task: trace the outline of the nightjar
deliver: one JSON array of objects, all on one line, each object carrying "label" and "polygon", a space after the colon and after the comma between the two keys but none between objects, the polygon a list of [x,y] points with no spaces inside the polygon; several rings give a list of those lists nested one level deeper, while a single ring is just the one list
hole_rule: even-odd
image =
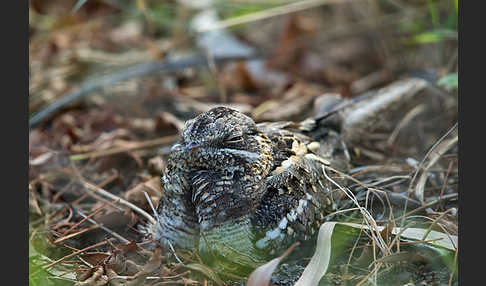
[{"label": "nightjar", "polygon": [[345,168],[347,164],[345,149],[337,132],[331,128],[319,126],[314,121],[261,123],[257,124],[249,117],[235,110],[224,107],[216,107],[186,122],[181,139],[172,147],[167,166],[162,178],[163,194],[157,209],[157,224],[151,228],[152,238],[164,245],[170,244],[177,248],[192,249],[226,258],[239,265],[254,267],[268,260],[269,255],[278,254],[294,240],[307,238],[317,229],[324,219],[325,211],[329,204],[327,183],[322,168],[330,163],[335,168]]}]

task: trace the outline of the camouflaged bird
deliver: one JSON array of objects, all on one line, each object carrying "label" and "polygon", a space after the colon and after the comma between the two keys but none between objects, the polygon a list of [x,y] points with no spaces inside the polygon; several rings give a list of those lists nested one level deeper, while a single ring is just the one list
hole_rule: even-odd
[{"label": "camouflaged bird", "polygon": [[152,238],[161,244],[198,251],[202,258],[212,257],[224,262],[221,267],[211,261],[211,265],[221,270],[230,272],[241,265],[250,271],[270,258],[280,254],[296,240],[304,240],[317,230],[326,215],[341,207],[339,201],[330,202],[332,189],[337,189],[334,180],[340,185],[346,186],[346,181],[335,177],[329,177],[333,172],[324,173],[327,168],[348,172],[350,161],[344,142],[353,145],[360,142],[364,136],[378,131],[382,134],[393,131],[406,114],[417,106],[426,103],[431,112],[442,112],[441,95],[432,91],[425,80],[411,78],[398,81],[373,92],[367,93],[350,100],[339,97],[326,96],[316,107],[315,116],[301,122],[256,123],[249,117],[235,110],[223,107],[215,108],[186,122],[180,141],[173,146],[162,180],[163,193],[156,212],[156,222],[145,229]]},{"label": "camouflaged bird", "polygon": [[209,248],[222,257],[229,257],[232,261],[241,265],[255,266],[267,260],[262,253],[273,254],[296,239],[306,239],[318,228],[324,219],[328,190],[323,172],[323,165],[346,166],[347,160],[338,133],[329,128],[316,128],[315,121],[262,123],[257,124],[249,117],[235,110],[224,107],[216,107],[186,122],[181,139],[172,147],[167,166],[162,178],[163,195],[157,209],[157,224],[151,230],[152,238],[162,244],[188,249],[198,249],[202,252],[207,252]]}]

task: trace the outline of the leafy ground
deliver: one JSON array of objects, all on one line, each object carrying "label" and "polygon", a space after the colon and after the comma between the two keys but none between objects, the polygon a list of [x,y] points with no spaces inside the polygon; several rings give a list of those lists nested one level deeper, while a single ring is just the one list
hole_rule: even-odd
[{"label": "leafy ground", "polygon": [[[288,1],[214,1],[207,7],[202,7],[204,1],[185,1],[31,0],[29,6],[29,109],[30,113],[29,152],[29,285],[188,285],[227,284],[248,279],[235,274],[219,273],[202,262],[197,253],[191,252],[173,254],[169,249],[150,248],[139,227],[147,222],[152,212],[145,193],[155,206],[162,195],[160,178],[170,146],[178,137],[185,120],[218,105],[230,106],[250,115],[257,121],[300,120],[320,113],[321,102],[336,96],[351,99],[408,77],[425,79],[429,92],[442,95],[440,105],[425,101],[397,110],[384,129],[375,131],[349,143],[348,147],[354,168],[346,175],[347,185],[334,184],[339,212],[329,215],[330,224],[324,225],[306,257],[289,256],[283,259],[277,269],[265,268],[247,283],[251,285],[266,285],[269,273],[291,284],[299,277],[304,284],[325,274],[319,285],[457,285],[458,185],[457,129],[458,66],[457,0]],[[304,270],[315,250],[315,257],[329,257],[327,264]]]}]

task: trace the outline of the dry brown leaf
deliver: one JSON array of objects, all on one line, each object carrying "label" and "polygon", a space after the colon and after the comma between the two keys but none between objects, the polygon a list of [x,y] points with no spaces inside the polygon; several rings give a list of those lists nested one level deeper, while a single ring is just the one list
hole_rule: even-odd
[{"label": "dry brown leaf", "polygon": [[160,267],[161,261],[161,249],[157,247],[154,251],[152,256],[147,263],[143,266],[141,271],[139,272],[133,277],[134,279],[129,281],[124,285],[126,286],[133,286],[142,285],[146,278],[147,277],[156,270]]},{"label": "dry brown leaf", "polygon": [[125,244],[115,245],[116,248],[122,251],[122,252],[120,253],[125,254],[132,251],[140,251],[140,248],[135,241],[131,241],[127,244]]},{"label": "dry brown leaf", "polygon": [[282,98],[275,99],[275,98],[264,102],[255,108],[252,112],[252,117],[257,121],[268,121],[291,120],[302,120],[311,114],[314,100],[325,91],[320,87],[302,82],[298,82],[292,86],[289,90],[286,91]]},{"label": "dry brown leaf", "polygon": [[90,152],[97,150],[107,149],[113,146],[116,139],[129,139],[132,135],[128,129],[120,128],[116,128],[118,129],[108,132],[104,132],[99,135],[94,141],[88,144],[76,144],[71,147],[71,151],[78,153]]},{"label": "dry brown leaf", "polygon": [[102,214],[98,214],[93,217],[95,221],[109,229],[112,229],[133,226],[137,221],[138,217],[134,216],[133,212],[129,211],[121,212],[112,208],[113,211]]},{"label": "dry brown leaf", "polygon": [[146,192],[151,199],[154,206],[156,205],[162,194],[162,190],[160,182],[160,176],[155,176],[149,180],[144,182],[137,185],[131,189],[125,192],[124,197],[126,200],[132,203],[145,210],[149,210],[151,212],[150,206],[144,194]]},{"label": "dry brown leaf", "polygon": [[106,261],[106,269],[110,269],[112,270],[119,275],[133,276],[140,272],[142,268],[142,266],[141,266],[129,259],[124,255],[118,253],[114,253],[110,258],[109,261]]},{"label": "dry brown leaf", "polygon": [[89,253],[81,254],[79,255],[80,257],[81,258],[88,263],[93,266],[97,266],[101,264],[106,259],[110,257],[112,255],[108,253],[98,252],[91,252]]},{"label": "dry brown leaf", "polygon": [[102,266],[98,266],[91,276],[85,280],[83,281],[79,281],[74,284],[76,286],[100,286],[107,285],[109,281],[104,277],[104,270]]},{"label": "dry brown leaf", "polygon": [[84,265],[77,265],[75,268],[75,276],[77,281],[83,281],[87,279],[92,276],[93,272],[97,270],[97,269],[93,267],[89,267]]},{"label": "dry brown leaf", "polygon": [[259,81],[255,81],[252,75],[248,69],[245,62],[240,61],[235,63],[231,63],[224,67],[222,71],[219,76],[220,83],[229,91],[255,90],[256,88],[260,88]]},{"label": "dry brown leaf", "polygon": [[281,69],[291,69],[298,64],[299,60],[301,60],[305,51],[304,46],[304,42],[300,40],[303,36],[309,35],[315,27],[304,20],[305,19],[297,14],[289,16],[283,28],[283,30],[273,52],[272,51],[273,57],[268,62],[269,67]]},{"label": "dry brown leaf", "polygon": [[181,132],[184,127],[184,122],[182,121],[172,114],[167,112],[159,112],[157,115],[157,123],[156,128],[159,129],[165,129],[169,128],[174,129],[179,133]]},{"label": "dry brown leaf", "polygon": [[153,272],[160,266],[161,262],[162,253],[161,248],[155,248],[153,254],[149,260],[143,267],[143,272],[147,274],[149,274]]}]

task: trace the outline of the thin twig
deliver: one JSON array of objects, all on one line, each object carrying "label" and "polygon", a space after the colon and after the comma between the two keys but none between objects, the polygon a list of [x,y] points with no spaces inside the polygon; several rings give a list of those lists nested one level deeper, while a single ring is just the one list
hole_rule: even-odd
[{"label": "thin twig", "polygon": [[[94,198],[99,201],[104,202],[108,204],[116,209],[120,211],[124,210],[119,206],[115,204],[111,201],[97,194],[96,191],[90,189],[78,199],[74,202],[78,203],[81,201],[83,196],[87,195]],[[80,178],[84,180],[82,175],[81,174],[81,173],[76,167],[73,162],[70,162],[72,167],[71,170],[73,172],[69,174],[78,177],[78,181],[80,180],[79,177]],[[102,189],[102,188],[101,184],[97,186],[98,188]],[[70,205],[76,205],[74,203]]]},{"label": "thin twig", "polygon": [[[425,163],[426,160],[439,144],[447,138],[451,133],[457,129],[458,125],[457,121],[441,138],[440,137],[429,150],[419,164],[411,180],[410,181],[407,193],[407,199],[405,202],[404,208],[404,212],[406,212],[410,195],[412,191],[412,186],[414,186],[415,180],[417,177],[420,171],[424,167]],[[407,216],[411,213],[417,212],[418,211],[422,209],[420,206],[419,208],[415,209],[408,213],[407,213],[399,218],[401,218],[401,225],[405,225],[405,220]],[[397,219],[394,220],[398,220],[398,217]],[[420,202],[423,203],[423,201]],[[427,207],[423,208],[424,209]]]},{"label": "thin twig", "polygon": [[[457,195],[459,194],[456,193],[452,194],[444,195],[443,197],[428,203],[417,208],[408,212],[405,214],[399,217],[394,219],[396,221],[405,217],[407,217],[415,213],[419,212],[432,206],[444,200],[454,198],[459,196]],[[379,222],[384,222],[380,220],[379,220]]]},{"label": "thin twig", "polygon": [[454,259],[454,261],[453,268],[454,268],[450,275],[449,280],[448,286],[452,285],[452,281],[455,273],[456,271],[457,260],[458,254],[458,248],[456,248]]},{"label": "thin twig", "polygon": [[368,211],[364,207],[360,206],[356,198],[353,193],[349,190],[341,186],[331,178],[327,174],[326,169],[330,169],[328,170],[334,171],[334,169],[327,166],[322,166],[322,170],[325,177],[329,181],[340,189],[347,197],[353,201],[355,205],[359,208],[361,213],[365,219],[364,220],[371,231],[371,234],[378,244],[379,247],[382,252],[385,253],[386,245],[379,233],[376,222]]},{"label": "thin twig", "polygon": [[156,220],[149,214],[135,205],[117,196],[110,193],[109,192],[90,183],[83,178],[79,177],[80,182],[87,188],[99,194],[100,195],[111,199],[122,205],[126,206],[133,210],[133,211],[138,213],[155,225],[156,224]]},{"label": "thin twig", "polygon": [[110,204],[106,203],[100,207],[85,218],[84,218],[78,222],[71,226],[71,228],[70,228],[63,233],[69,234],[72,231],[77,227],[80,225],[89,218],[90,218],[97,214],[107,207]]},{"label": "thin twig", "polygon": [[438,145],[433,151],[429,157],[429,159],[424,167],[420,177],[414,188],[414,196],[422,202],[424,202],[424,198],[425,186],[428,176],[430,169],[445,153],[456,145],[458,141],[458,135],[456,134],[453,138],[445,140]]},{"label": "thin twig", "polygon": [[381,263],[377,263],[375,268],[360,281],[356,285],[356,286],[360,286],[361,285],[368,280],[371,276],[375,274],[381,265]]},{"label": "thin twig", "polygon": [[399,132],[407,125],[417,116],[421,113],[426,109],[424,104],[420,104],[415,107],[408,112],[400,121],[390,135],[387,141],[388,146],[393,146],[395,140],[398,136]]},{"label": "thin twig", "polygon": [[[449,164],[448,169],[445,176],[443,185],[440,192],[439,199],[441,199],[445,190],[447,183],[448,178],[450,173],[451,172],[454,161],[452,159]],[[437,212],[440,206],[440,205],[438,205],[436,209]]]},{"label": "thin twig", "polygon": [[62,189],[53,196],[52,202],[54,203],[58,201],[59,197],[63,194],[71,187],[74,182],[74,180],[70,180]]},{"label": "thin twig", "polygon": [[445,216],[447,214],[451,212],[456,209],[451,208],[444,212],[435,219],[429,227],[425,233],[422,239],[425,240],[429,234],[432,230],[433,226],[436,226],[434,225],[438,224],[439,220]]},{"label": "thin twig", "polygon": [[94,220],[85,215],[82,211],[76,208],[75,208],[78,213],[89,222],[97,226],[105,231],[122,242],[126,244],[130,243],[130,241],[126,239],[122,236],[115,232],[105,227]]},{"label": "thin twig", "polygon": [[418,174],[423,167],[425,163],[426,160],[439,144],[450,134],[454,131],[455,131],[458,125],[457,121],[440,139],[436,141],[432,147],[431,147],[422,160],[419,164],[410,182],[409,187],[409,193],[411,192],[412,188],[413,185]]},{"label": "thin twig", "polygon": [[[51,267],[67,259],[75,256],[93,248],[94,248],[107,244],[110,239],[103,241],[93,245],[87,247],[72,253],[57,260],[43,267],[46,269],[46,270]],[[31,274],[34,275],[35,273]]]},{"label": "thin twig", "polygon": [[158,224],[159,220],[159,217],[155,208],[149,196],[145,190],[144,192],[143,192],[146,199],[149,205],[150,206],[153,213],[153,215],[157,221]]},{"label": "thin twig", "polygon": [[60,243],[61,242],[72,238],[89,231],[95,229],[99,228],[101,227],[97,225],[93,225],[93,226],[83,229],[77,232],[66,235],[54,241],[54,244]]},{"label": "thin twig", "polygon": [[181,261],[177,255],[175,250],[173,246],[172,247],[172,243],[168,240],[168,244],[176,259],[179,263],[183,264],[183,262]]}]

